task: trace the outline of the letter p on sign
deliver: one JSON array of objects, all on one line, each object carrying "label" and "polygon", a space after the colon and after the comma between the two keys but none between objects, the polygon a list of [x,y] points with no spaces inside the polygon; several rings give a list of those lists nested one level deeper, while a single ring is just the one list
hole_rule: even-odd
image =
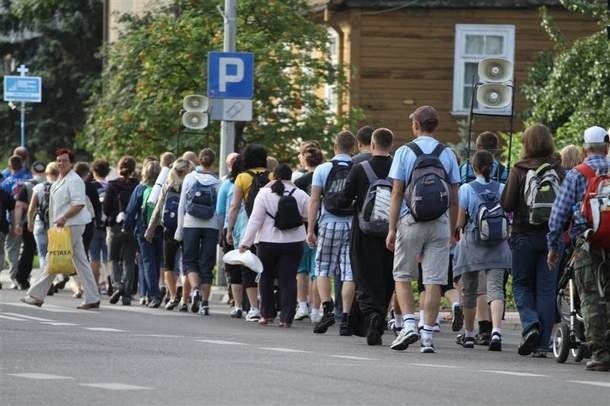
[{"label": "letter p on sign", "polygon": [[[244,78],[244,63],[241,59],[237,58],[229,57],[222,57],[219,61],[220,67],[219,72],[220,76],[219,81],[219,88],[220,92],[227,92],[227,83],[237,83],[241,82]],[[235,73],[229,73],[230,66],[235,68],[230,70]]]}]

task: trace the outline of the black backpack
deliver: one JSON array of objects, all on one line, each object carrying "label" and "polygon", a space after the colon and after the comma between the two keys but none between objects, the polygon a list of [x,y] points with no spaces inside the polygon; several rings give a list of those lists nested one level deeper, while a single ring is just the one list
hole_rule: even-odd
[{"label": "black backpack", "polygon": [[280,230],[288,230],[303,226],[303,220],[296,200],[293,195],[296,190],[296,187],[290,192],[280,197],[278,203],[276,212],[274,216],[267,212],[267,215],[274,219],[274,227]]},{"label": "black backpack", "polygon": [[172,233],[176,231],[178,224],[178,210],[181,192],[176,191],[173,187],[168,189],[166,193],[165,198],[163,205],[163,210],[161,222],[162,226],[168,231]]},{"label": "black backpack", "polygon": [[353,164],[350,162],[331,160],[332,166],[322,192],[324,206],[327,211],[332,214],[343,217],[352,215],[354,211],[353,207],[345,208],[342,204],[342,193],[345,188],[347,178]]},{"label": "black backpack", "polygon": [[253,179],[246,199],[245,200],[245,209],[248,216],[250,218],[253,208],[255,199],[258,193],[263,187],[269,183],[269,172],[265,170],[266,171],[260,172],[254,172],[249,170],[245,172],[250,175]]},{"label": "black backpack", "polygon": [[44,185],[43,192],[39,199],[37,208],[36,212],[39,218],[42,222],[45,230],[49,229],[50,225],[49,214],[50,190],[52,185],[50,182],[45,182]]}]

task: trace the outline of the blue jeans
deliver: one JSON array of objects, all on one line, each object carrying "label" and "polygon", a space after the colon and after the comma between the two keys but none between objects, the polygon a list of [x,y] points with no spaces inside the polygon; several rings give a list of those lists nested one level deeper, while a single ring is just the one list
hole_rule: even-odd
[{"label": "blue jeans", "polygon": [[513,293],[520,317],[524,334],[536,325],[540,332],[539,350],[548,350],[552,328],[556,320],[556,297],[558,273],[557,269],[549,270],[547,263],[547,242],[545,230],[514,235],[511,239],[511,245],[513,253],[512,260]]},{"label": "blue jeans", "polygon": [[160,229],[155,235],[152,242],[148,242],[142,235],[137,236],[138,245],[142,268],[139,269],[139,282],[144,282],[140,289],[140,293],[151,298],[161,299],[161,293],[159,287],[159,280],[162,257],[162,235]]},{"label": "blue jeans", "polygon": [[216,260],[216,245],[218,241],[219,233],[218,229],[204,228],[183,228],[183,265],[185,273],[197,272],[199,276],[201,284],[211,284],[213,277],[213,270]]},{"label": "blue jeans", "polygon": [[47,230],[44,229],[44,227],[39,227],[35,226],[33,231],[34,237],[36,243],[39,259],[40,269],[45,270],[47,262],[46,258],[48,243]]}]

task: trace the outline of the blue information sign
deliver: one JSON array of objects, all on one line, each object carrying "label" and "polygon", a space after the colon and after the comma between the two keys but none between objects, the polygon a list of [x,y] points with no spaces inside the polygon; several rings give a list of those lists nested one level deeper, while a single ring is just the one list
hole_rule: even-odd
[{"label": "blue information sign", "polygon": [[42,84],[41,77],[31,76],[4,76],[4,101],[35,103],[40,103],[42,98]]},{"label": "blue information sign", "polygon": [[254,91],[254,57],[253,53],[229,52],[210,52],[208,55],[208,97],[212,98],[229,99],[252,99]]}]

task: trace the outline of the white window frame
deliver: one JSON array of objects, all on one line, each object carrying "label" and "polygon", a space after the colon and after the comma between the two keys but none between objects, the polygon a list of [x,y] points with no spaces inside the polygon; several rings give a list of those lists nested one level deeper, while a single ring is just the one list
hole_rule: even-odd
[{"label": "white window frame", "polygon": [[[490,25],[468,24],[456,24],[455,33],[454,75],[453,80],[453,95],[452,114],[458,116],[468,115],[469,109],[462,106],[464,98],[464,72],[466,63],[477,63],[487,57],[503,58],[509,60],[513,65],[513,75],[514,73],[515,39],[515,25]],[[469,56],[465,55],[464,51],[466,40],[466,35],[496,35],[504,37],[504,52],[500,55],[491,55]],[[499,112],[497,110],[493,110],[477,108],[476,112],[489,113]]]},{"label": "white window frame", "polygon": [[[340,34],[333,28],[328,26],[327,30],[329,41],[328,43],[329,47],[329,54],[330,60],[333,66],[337,67],[339,64],[340,42]],[[339,104],[337,88],[337,83],[326,83],[324,91],[324,98],[330,112],[337,114],[339,110]]]}]

